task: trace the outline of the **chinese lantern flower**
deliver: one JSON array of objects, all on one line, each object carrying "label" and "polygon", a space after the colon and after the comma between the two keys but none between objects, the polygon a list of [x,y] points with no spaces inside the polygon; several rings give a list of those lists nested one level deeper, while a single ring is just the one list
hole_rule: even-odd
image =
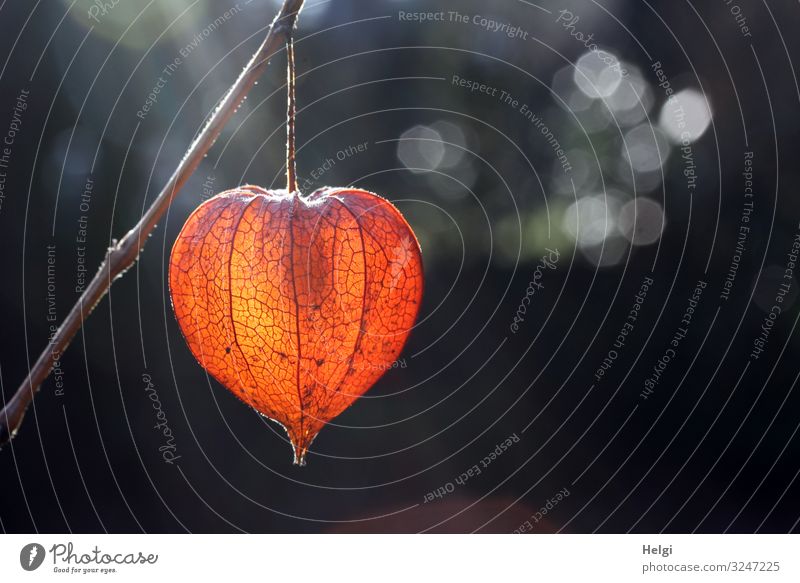
[{"label": "chinese lantern flower", "polygon": [[413,231],[397,209],[383,198],[361,189],[323,188],[307,196],[285,190],[268,191],[256,186],[244,186],[221,193],[200,205],[188,219],[174,244],[169,263],[169,286],[175,315],[192,354],[210,374],[248,405],[284,426],[294,449],[295,463],[303,465],[310,444],[325,424],[341,413],[378,380],[398,357],[417,317],[423,289],[421,252]]}]

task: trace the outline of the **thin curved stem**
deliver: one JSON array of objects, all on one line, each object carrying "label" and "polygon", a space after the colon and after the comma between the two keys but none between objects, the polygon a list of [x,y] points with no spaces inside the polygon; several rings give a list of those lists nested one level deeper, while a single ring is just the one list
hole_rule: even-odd
[{"label": "thin curved stem", "polygon": [[44,380],[48,377],[56,360],[65,350],[90,313],[108,291],[112,283],[138,260],[140,252],[157,224],[188,179],[193,174],[253,85],[266,68],[270,59],[290,40],[304,0],[285,0],[262,43],[220,103],[207,123],[191,145],[161,192],[136,225],[116,244],[108,249],[100,268],[53,336],[47,347],[37,359],[26,378],[0,412],[0,447],[16,436],[27,409]]},{"label": "thin curved stem", "polygon": [[295,90],[295,67],[294,54],[293,31],[289,31],[287,39],[287,172],[287,189],[289,193],[297,191],[295,149],[295,119],[296,113]]}]

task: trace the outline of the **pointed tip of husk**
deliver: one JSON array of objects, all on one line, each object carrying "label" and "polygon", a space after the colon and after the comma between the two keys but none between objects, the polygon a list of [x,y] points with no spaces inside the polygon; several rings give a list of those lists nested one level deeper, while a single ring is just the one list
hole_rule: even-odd
[{"label": "pointed tip of husk", "polygon": [[287,431],[293,451],[294,456],[293,460],[293,464],[301,467],[306,465],[306,459],[310,446],[317,434],[317,431],[312,434],[309,430],[305,430],[303,434],[297,435],[290,431]]},{"label": "pointed tip of husk", "polygon": [[307,450],[299,450],[293,446],[294,453],[293,464],[301,467],[306,466],[306,458]]}]

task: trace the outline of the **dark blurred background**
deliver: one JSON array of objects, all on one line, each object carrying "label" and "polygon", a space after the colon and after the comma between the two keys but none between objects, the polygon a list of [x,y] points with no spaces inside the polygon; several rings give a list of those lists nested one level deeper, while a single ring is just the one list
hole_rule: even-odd
[{"label": "dark blurred background", "polygon": [[[798,63],[800,8],[795,2],[497,1],[307,0],[297,31],[299,173],[305,191],[324,185],[358,185],[394,200],[418,234],[424,255],[426,288],[420,320],[399,361],[367,394],[319,434],[305,468],[294,467],[283,430],[242,405],[195,362],[176,327],[166,287],[166,262],[173,240],[190,212],[208,196],[243,183],[284,187],[285,54],[278,54],[148,242],[136,267],[113,285],[42,388],[17,438],[0,453],[0,528],[7,532],[395,532],[795,532],[800,515],[797,293],[791,250],[798,228]],[[0,243],[2,250],[0,385],[8,400],[74,301],[85,269],[88,283],[111,241],[124,235],[163,186],[201,125],[259,44],[279,5],[274,0],[111,2],[5,0],[0,6]],[[153,387],[173,436],[175,461],[164,461],[164,432],[154,427]],[[688,325],[681,324],[699,280],[705,283]],[[420,23],[419,12],[442,15]],[[753,343],[767,333],[760,355]]]}]

